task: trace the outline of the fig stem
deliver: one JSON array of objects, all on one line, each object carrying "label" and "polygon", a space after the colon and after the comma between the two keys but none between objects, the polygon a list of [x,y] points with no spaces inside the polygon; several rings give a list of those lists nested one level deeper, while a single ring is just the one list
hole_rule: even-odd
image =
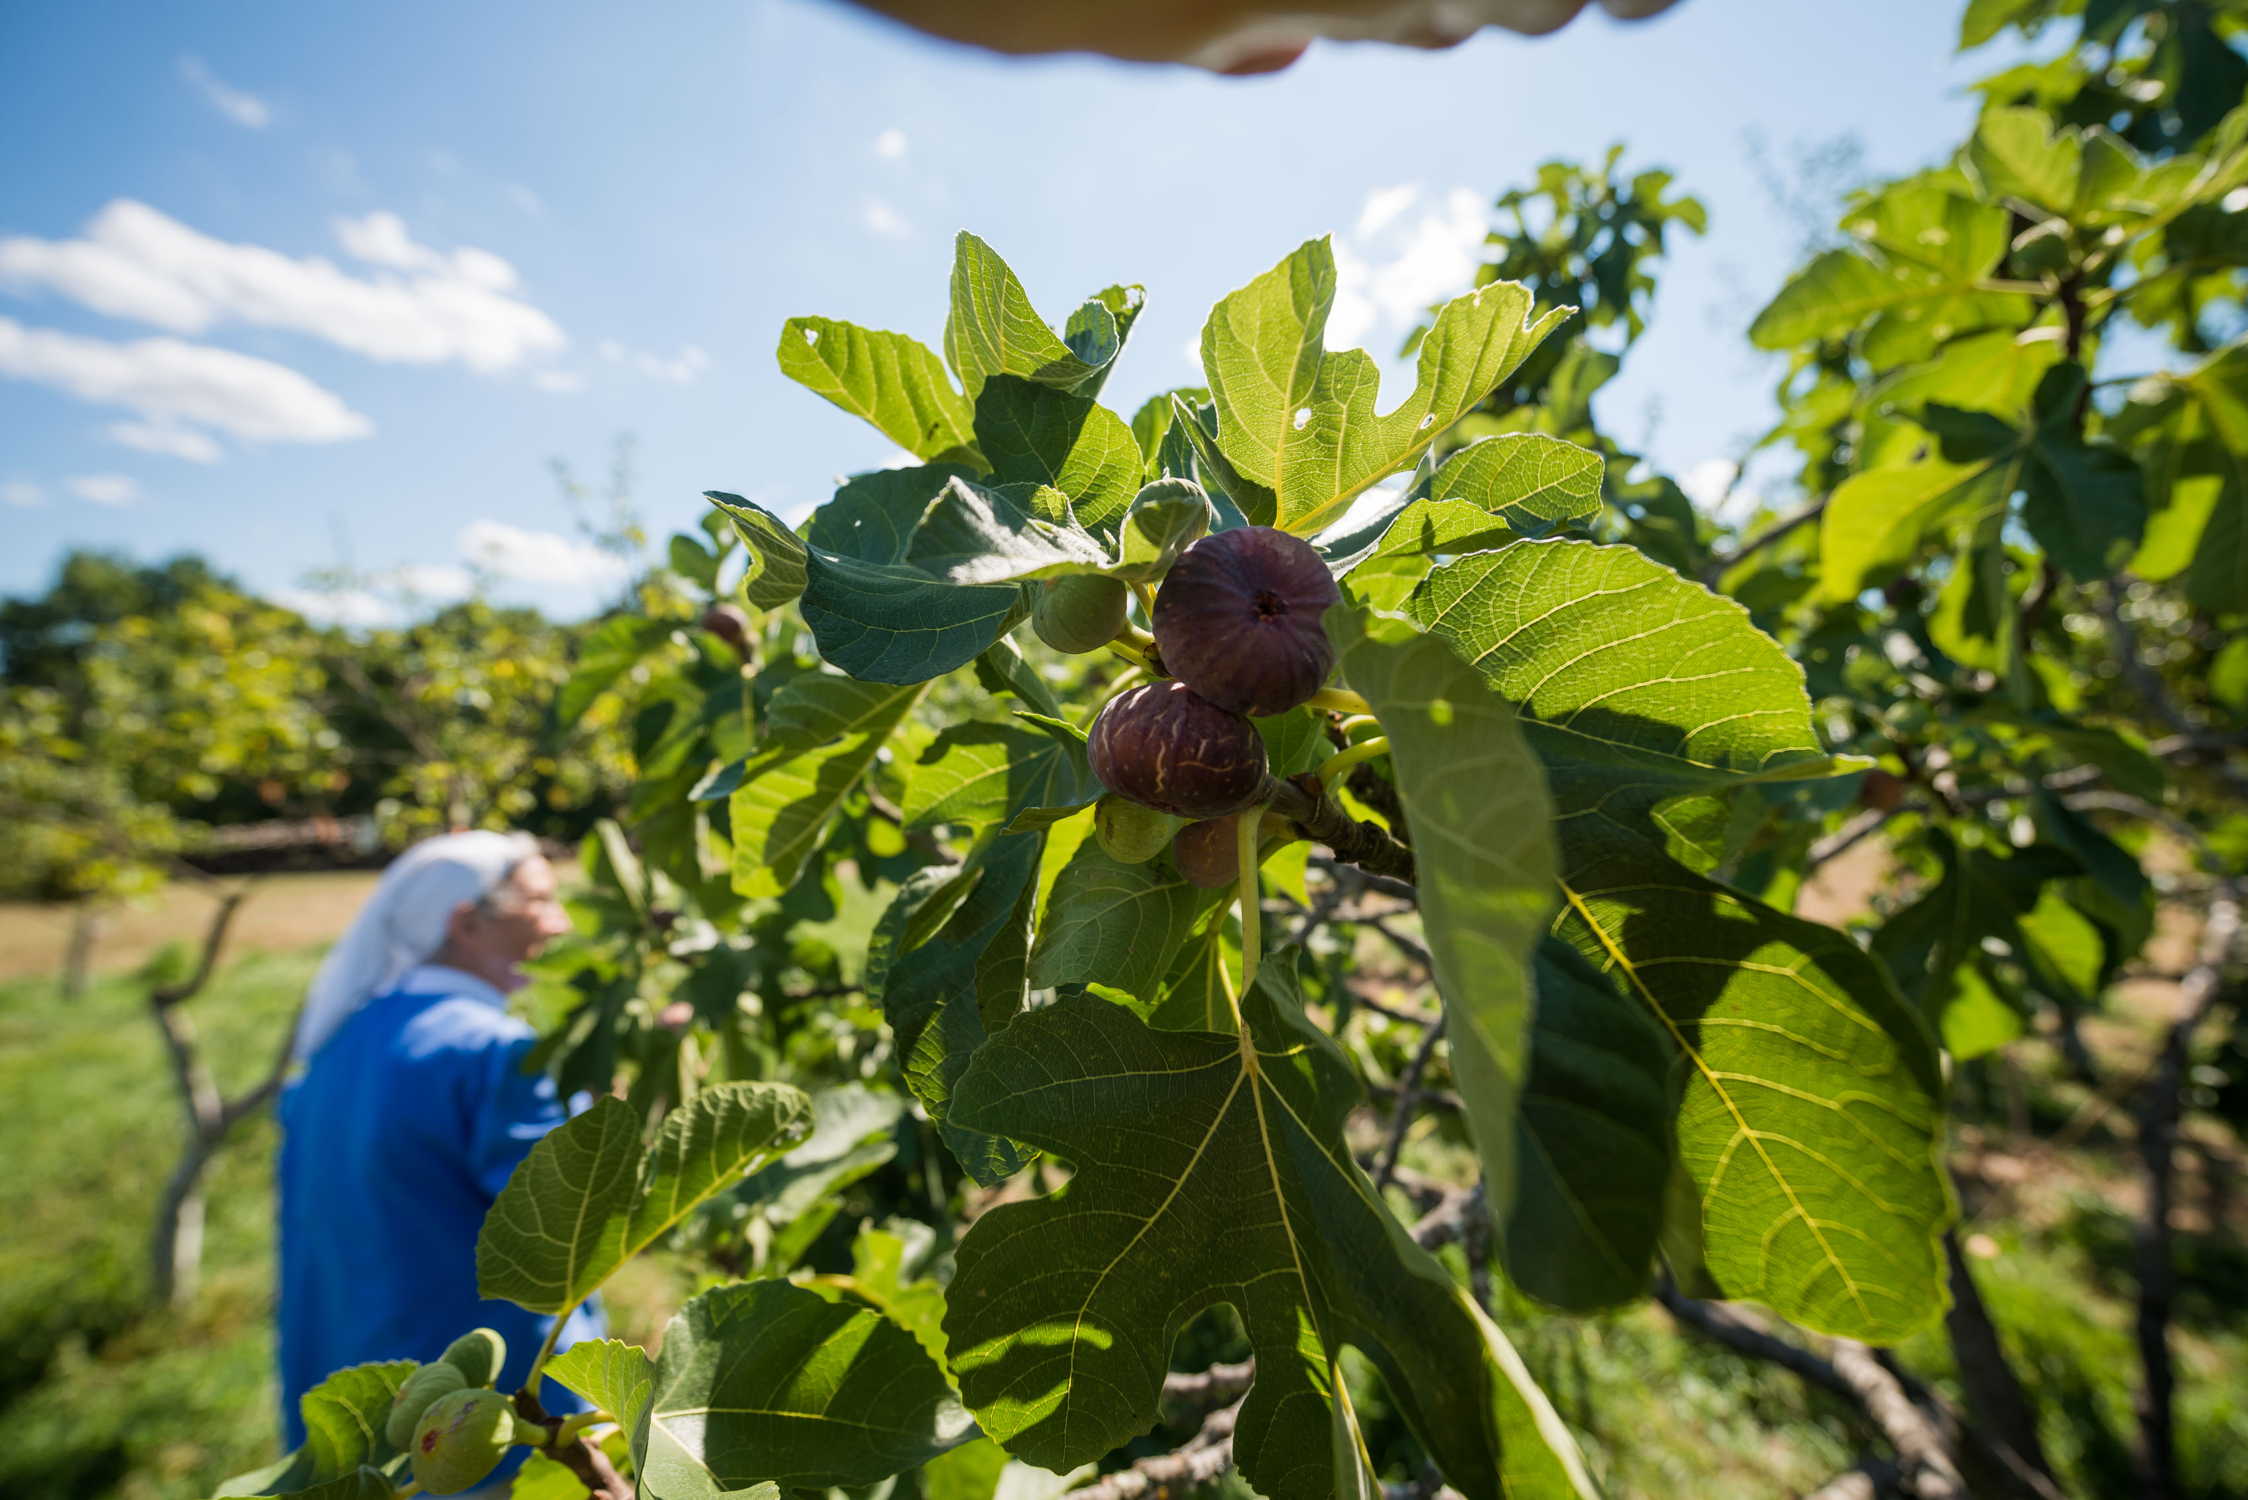
[{"label": "fig stem", "polygon": [[1152,664],[1143,651],[1127,641],[1122,635],[1107,643],[1107,650],[1147,672],[1152,677],[1156,675]]},{"label": "fig stem", "polygon": [[1140,604],[1144,616],[1151,626],[1153,622],[1154,599],[1153,590],[1143,581],[1133,580],[1130,585]]},{"label": "fig stem", "polygon": [[1331,788],[1337,780],[1357,765],[1390,753],[1390,743],[1386,736],[1377,735],[1342,750],[1321,764],[1317,769],[1318,777],[1323,787]]},{"label": "fig stem", "polygon": [[1323,688],[1306,700],[1307,705],[1317,709],[1330,710],[1352,715],[1371,715],[1373,706],[1361,695],[1348,689],[1334,688]]},{"label": "fig stem", "polygon": [[1380,720],[1370,714],[1348,716],[1340,720],[1336,727],[1346,739],[1358,729],[1370,727],[1379,729]]},{"label": "fig stem", "polygon": [[574,1440],[588,1429],[601,1424],[615,1422],[616,1418],[604,1411],[596,1411],[573,1414],[562,1419],[553,1430],[543,1447],[557,1447]]},{"label": "fig stem", "polygon": [[392,1492],[393,1500],[405,1500],[409,1497],[422,1493],[422,1487],[418,1481],[408,1480],[405,1484],[397,1488]]},{"label": "fig stem", "polygon": [[543,1367],[553,1352],[566,1315],[558,1315],[553,1318],[551,1326],[531,1365],[522,1388],[526,1392],[535,1393],[538,1388]]},{"label": "fig stem", "polygon": [[1243,949],[1241,990],[1246,997],[1255,980],[1261,957],[1261,902],[1259,889],[1262,807],[1253,807],[1236,818],[1236,850],[1238,873],[1238,896]]}]

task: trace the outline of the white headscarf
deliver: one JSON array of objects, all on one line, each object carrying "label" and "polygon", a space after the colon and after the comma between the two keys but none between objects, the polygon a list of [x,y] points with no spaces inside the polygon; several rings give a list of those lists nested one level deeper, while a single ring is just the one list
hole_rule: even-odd
[{"label": "white headscarf", "polygon": [[361,1006],[390,989],[411,969],[443,946],[452,914],[463,903],[485,898],[526,858],[539,853],[536,840],[528,834],[473,831],[432,837],[412,847],[385,870],[377,888],[340,941],[328,953],[314,979],[297,1029],[293,1054],[299,1061],[310,1058]]}]

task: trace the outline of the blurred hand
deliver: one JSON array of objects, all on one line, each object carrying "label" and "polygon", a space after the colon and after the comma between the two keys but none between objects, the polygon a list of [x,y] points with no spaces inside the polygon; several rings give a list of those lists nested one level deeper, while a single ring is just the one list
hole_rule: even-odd
[{"label": "blurred hand", "polygon": [[[1275,71],[1297,60],[1315,39],[1375,40],[1422,48],[1450,47],[1488,25],[1536,35],[1560,28],[1584,9],[1591,0],[1282,0],[859,0],[866,5],[932,34],[1013,54],[1092,52],[1129,60],[1182,62],[1234,75]],[[1618,18],[1640,19],[1667,9],[1676,0],[1598,0],[1601,7]]]}]

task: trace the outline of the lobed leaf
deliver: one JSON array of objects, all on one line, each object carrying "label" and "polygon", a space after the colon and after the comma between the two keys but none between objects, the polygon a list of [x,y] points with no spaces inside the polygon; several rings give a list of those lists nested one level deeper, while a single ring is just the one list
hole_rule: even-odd
[{"label": "lobed leaf", "polygon": [[1327,621],[1346,683],[1369,700],[1387,738],[1398,795],[1415,838],[1416,885],[1437,988],[1443,998],[1450,1051],[1494,1214],[1503,1215],[1511,1199],[1516,1150],[1514,1133],[1527,1062],[1532,995],[1529,958],[1552,914],[1556,868],[1551,807],[1538,763],[1519,727],[1515,710],[1439,637],[1419,633],[1401,619],[1334,611]]},{"label": "lobed leaf", "polygon": [[642,1147],[640,1111],[609,1096],[540,1139],[495,1200],[478,1238],[477,1267],[480,1295],[512,1301],[534,1312],[561,1316],[582,1302],[624,1261],[647,1246],[692,1208],[798,1140],[809,1124],[810,1101],[796,1088],[776,1083],[735,1083],[710,1086],[667,1116],[652,1146]]},{"label": "lobed leaf", "polygon": [[1018,1018],[979,1053],[954,1100],[955,1118],[1056,1153],[1076,1167],[1068,1186],[1036,1200],[999,1205],[978,1220],[961,1243],[944,1326],[964,1398],[987,1434],[1024,1459],[1054,1470],[1097,1457],[1154,1425],[1173,1340],[1200,1311],[1221,1301],[1236,1307],[1256,1352],[1257,1372],[1234,1433],[1243,1478],[1274,1500],[1333,1496],[1348,1476],[1336,1470],[1333,1361],[1347,1343],[1378,1369],[1390,1399],[1454,1486],[1473,1500],[1592,1493],[1572,1445],[1497,1333],[1445,1271],[1392,1220],[1344,1144],[1343,1121],[1360,1096],[1347,1061],[1300,1012],[1281,963],[1270,964],[1242,1003],[1244,1035],[1154,1031],[1124,1008],[1093,997],[1067,998]]},{"label": "lobed leaf", "polygon": [[1531,321],[1532,294],[1519,283],[1495,282],[1445,304],[1419,346],[1415,389],[1391,412],[1377,416],[1379,369],[1363,350],[1326,353],[1322,340],[1337,285],[1332,245],[1323,239],[1309,242],[1270,271],[1217,303],[1203,329],[1201,352],[1217,415],[1216,445],[1235,471],[1275,495],[1271,524],[1307,536],[1336,518],[1361,491],[1416,461],[1444,429],[1498,386],[1573,309],[1553,309]]},{"label": "lobed leaf", "polygon": [[634,1444],[633,1457],[646,1493],[661,1500],[734,1500],[745,1488],[768,1480],[786,1489],[870,1485],[917,1466],[975,1436],[940,1368],[909,1334],[869,1308],[836,1304],[801,1286],[769,1280],[716,1287],[691,1300],[667,1325],[658,1359],[645,1439]]},{"label": "lobed leaf", "polygon": [[796,317],[785,322],[776,355],[782,372],[846,411],[862,418],[907,452],[924,459],[975,462],[969,401],[954,388],[942,362],[934,352],[905,334],[867,329],[821,317]]}]

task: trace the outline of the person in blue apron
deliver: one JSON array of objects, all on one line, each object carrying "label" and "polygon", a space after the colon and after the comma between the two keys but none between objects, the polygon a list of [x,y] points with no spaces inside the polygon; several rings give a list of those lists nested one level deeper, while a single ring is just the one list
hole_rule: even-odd
[{"label": "person in blue apron", "polygon": [[[293,1449],[306,1437],[298,1399],[335,1369],[366,1361],[437,1358],[455,1336],[482,1325],[500,1332],[508,1349],[499,1389],[519,1388],[552,1320],[478,1295],[475,1250],[482,1219],[513,1171],[540,1138],[574,1112],[547,1076],[524,1069],[534,1032],[506,1009],[506,995],[524,982],[519,965],[568,928],[551,866],[529,835],[470,831],[427,839],[397,859],[314,977],[294,1047],[302,1066],[279,1105],[279,1349],[285,1441]],[[556,1348],[605,1334],[599,1302],[590,1299],[567,1317]],[[584,1403],[549,1380],[538,1394],[551,1413],[585,1410]],[[503,1495],[520,1453],[476,1494]]]}]

